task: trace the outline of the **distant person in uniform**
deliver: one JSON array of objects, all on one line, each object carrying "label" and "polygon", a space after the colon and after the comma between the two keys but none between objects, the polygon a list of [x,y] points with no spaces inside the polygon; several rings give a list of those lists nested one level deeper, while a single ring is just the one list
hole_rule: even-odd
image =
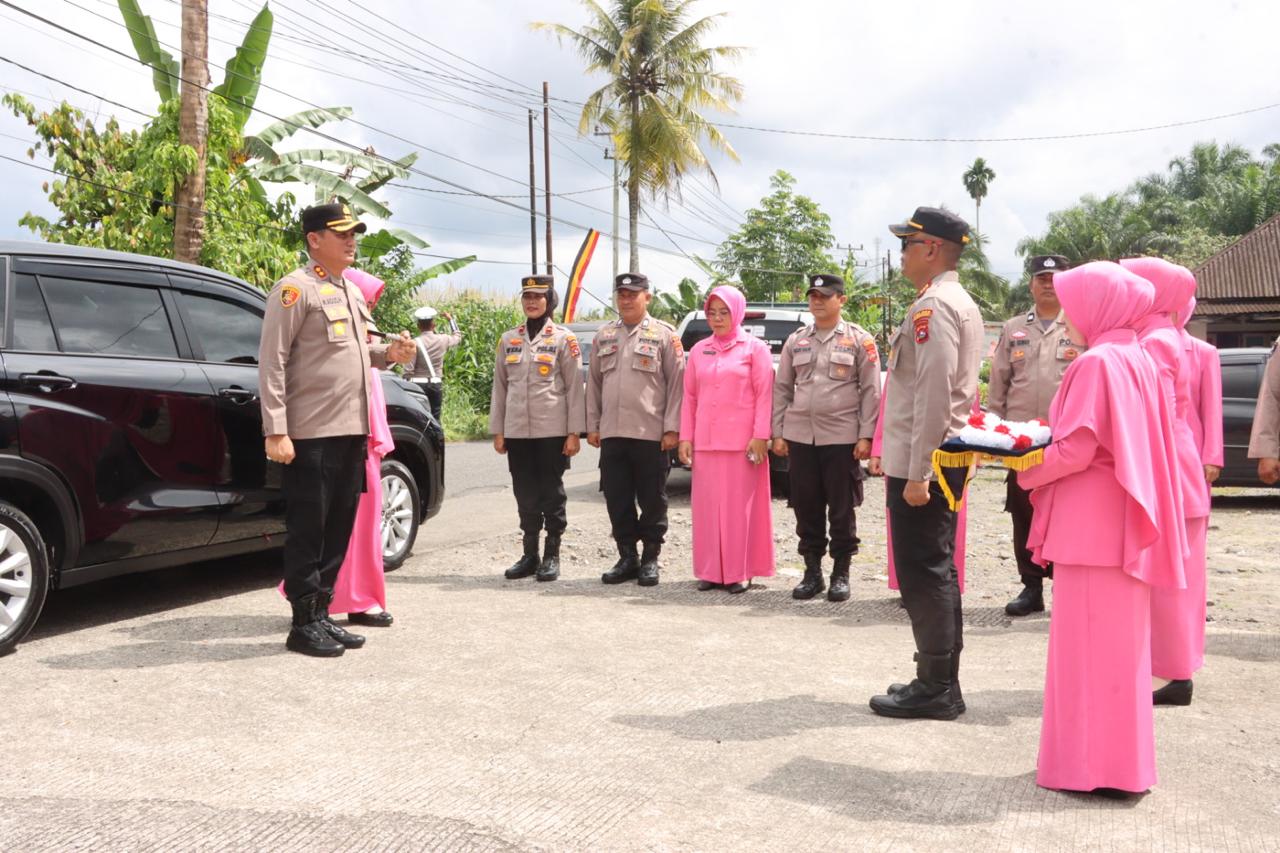
[{"label": "distant person in uniform", "polygon": [[[438,313],[434,307],[424,306],[415,310],[413,315],[418,327],[419,334],[415,339],[415,356],[406,366],[406,378],[421,386],[428,397],[433,415],[437,422],[441,422],[443,391],[443,362],[447,350],[460,344],[463,336],[450,313]],[[438,315],[448,320],[450,331],[446,334],[435,331]]]},{"label": "distant person in uniform", "polygon": [[[579,434],[585,431],[584,387],[581,378],[581,350],[575,335],[568,328],[555,325],[551,319],[557,300],[551,275],[530,275],[522,280],[521,305],[527,322],[502,334],[497,347],[489,424],[496,452],[507,455],[523,539],[523,555],[504,574],[510,580],[536,575],[538,581],[555,581],[559,576],[559,549],[567,521],[563,474],[580,448]],[[539,536],[545,529],[546,535],[543,553],[539,560]]]},{"label": "distant person in uniform", "polygon": [[1259,392],[1248,450],[1248,458],[1258,459],[1258,477],[1265,485],[1274,485],[1280,481],[1280,340],[1276,340],[1267,363],[1263,382]]},{"label": "distant person in uniform", "polygon": [[[1038,255],[1029,259],[1030,291],[1034,303],[1032,309],[1008,320],[1004,325],[992,359],[988,388],[988,409],[1003,419],[1014,421],[1047,420],[1050,405],[1067,367],[1086,348],[1072,342],[1066,335],[1066,324],[1053,285],[1054,275],[1069,269],[1067,258],[1056,255]],[[1026,546],[1032,515],[1029,493],[1019,485],[1015,470],[1007,472],[1005,511],[1010,514],[1013,528],[1013,551],[1024,590],[1004,608],[1009,616],[1021,616],[1044,611],[1043,580],[1052,577],[1052,565],[1042,567],[1034,563]]]},{"label": "distant person in uniform", "polygon": [[675,328],[650,316],[646,310],[652,298],[648,277],[638,273],[624,273],[615,279],[615,300],[620,317],[597,330],[588,374],[586,427],[588,444],[600,448],[600,479],[620,560],[601,577],[604,584],[616,584],[635,579],[644,587],[659,583],[659,558],[668,526],[667,480],[670,467],[669,451],[677,447],[684,371],[684,352]]},{"label": "distant person in uniform", "polygon": [[[966,425],[977,390],[984,334],[981,312],[960,283],[956,269],[965,245],[969,242],[969,226],[960,217],[942,209],[921,207],[906,222],[889,227],[901,241],[902,274],[917,287],[917,297],[891,339],[884,420],[882,467],[886,477],[886,502],[898,579],[917,648],[916,678],[907,684],[891,685],[887,694],[874,696],[869,703],[874,712],[885,716],[954,719],[965,710],[958,677],[963,638],[961,601],[954,558],[957,518],[935,477],[932,452]],[[962,495],[964,470],[946,468],[952,494]]]},{"label": "distant person in uniform", "polygon": [[829,545],[833,563],[827,600],[844,601],[850,597],[849,573],[852,556],[858,552],[855,509],[862,504],[864,472],[860,461],[869,458],[879,412],[880,390],[879,359],[874,338],[859,326],[841,317],[847,299],[844,280],[838,275],[811,275],[807,298],[814,322],[790,335],[783,346],[773,388],[772,415],[773,453],[789,458],[790,495],[805,572],[802,581],[793,590],[793,598],[805,601],[824,591],[822,559]]},{"label": "distant person in uniform", "polygon": [[344,204],[326,204],[304,209],[301,219],[309,256],[308,265],[279,280],[267,298],[259,354],[260,398],[267,459],[285,465],[282,478],[288,535],[283,552],[285,593],[293,608],[293,625],[285,645],[292,651],[315,656],[337,656],[363,645],[364,638],[347,632],[328,617],[336,578],[345,557],[354,524],[359,497],[365,487],[364,468],[368,444],[371,366],[386,367],[389,362],[408,362],[415,346],[406,331],[389,343],[366,343],[371,314],[360,289],[342,276],[356,257],[356,234],[366,231]]}]

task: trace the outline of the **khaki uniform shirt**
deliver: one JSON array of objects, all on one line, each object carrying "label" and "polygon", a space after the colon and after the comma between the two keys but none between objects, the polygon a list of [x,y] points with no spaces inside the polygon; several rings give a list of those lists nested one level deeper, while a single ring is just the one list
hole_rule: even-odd
[{"label": "khaki uniform shirt", "polygon": [[432,331],[417,335],[416,342],[430,361],[430,366],[419,357],[419,351],[416,347],[413,360],[405,365],[405,376],[409,379],[443,379],[443,361],[447,350],[459,344],[463,338],[460,333],[444,334]]},{"label": "khaki uniform shirt", "polygon": [[878,352],[873,337],[856,324],[841,320],[834,328],[821,332],[813,324],[794,332],[784,343],[774,383],[772,411],[772,435],[793,442],[817,445],[854,444],[860,439],[873,439],[879,408],[880,389]]},{"label": "khaki uniform shirt", "polygon": [[1046,332],[1033,309],[1026,314],[1013,317],[1005,323],[993,356],[988,389],[988,409],[1002,418],[1015,421],[1027,421],[1038,418],[1047,420],[1050,405],[1066,369],[1086,348],[1072,343],[1067,337],[1065,319],[1061,311]]},{"label": "khaki uniform shirt", "polygon": [[978,307],[960,284],[957,273],[951,270],[936,277],[906,313],[903,323],[891,336],[887,396],[884,417],[882,467],[888,476],[916,481],[933,480],[931,456],[935,449],[965,426],[977,393],[984,335],[983,321]]},{"label": "khaki uniform shirt", "polygon": [[1248,451],[1248,458],[1280,458],[1280,342],[1277,342],[1267,363],[1263,381],[1259,391]]},{"label": "khaki uniform shirt", "polygon": [[293,439],[368,434],[368,399],[371,365],[385,369],[387,345],[367,343],[367,326],[372,322],[370,311],[358,287],[339,276],[331,275],[312,259],[310,264],[287,275],[274,286],[267,299],[259,352],[259,384],[264,435],[287,435]]},{"label": "khaki uniform shirt", "polygon": [[585,432],[584,386],[581,376],[581,351],[574,333],[547,320],[535,341],[528,340],[524,324],[501,335],[496,354],[489,426],[490,433],[511,438],[546,438]]},{"label": "khaki uniform shirt", "polygon": [[674,327],[647,315],[631,329],[618,319],[600,328],[594,340],[587,384],[586,432],[599,432],[602,439],[617,437],[659,441],[665,432],[679,432],[685,358],[681,342]]}]

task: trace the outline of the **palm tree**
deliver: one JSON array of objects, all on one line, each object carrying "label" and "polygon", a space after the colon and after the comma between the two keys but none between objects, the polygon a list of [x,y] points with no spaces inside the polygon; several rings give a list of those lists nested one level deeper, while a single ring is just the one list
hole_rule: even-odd
[{"label": "palm tree", "polygon": [[554,33],[561,41],[568,40],[586,62],[586,72],[605,72],[612,79],[585,99],[578,130],[585,135],[596,123],[610,129],[620,160],[626,164],[631,271],[639,271],[638,232],[642,192],[652,198],[678,196],[681,179],[692,170],[704,171],[715,183],[715,174],[702,147],[704,142],[737,160],[737,154],[722,133],[702,114],[709,109],[729,113],[742,94],[741,82],[716,70],[716,61],[738,58],[741,47],[702,47],[702,42],[722,13],[688,21],[687,14],[695,0],[613,0],[608,10],[594,0],[581,0],[591,19],[580,31],[561,24],[535,23],[531,26]]},{"label": "palm tree", "polygon": [[988,167],[983,158],[978,157],[963,175],[962,179],[966,190],[975,202],[975,233],[980,230],[980,209],[981,201],[988,193],[989,184],[995,179],[996,175],[993,170]]}]

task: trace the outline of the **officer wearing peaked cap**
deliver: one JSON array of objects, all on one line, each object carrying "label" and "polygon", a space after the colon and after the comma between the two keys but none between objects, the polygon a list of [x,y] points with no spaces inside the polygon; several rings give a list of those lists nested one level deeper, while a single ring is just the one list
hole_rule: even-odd
[{"label": "officer wearing peaked cap", "polygon": [[[415,310],[413,315],[420,333],[415,339],[416,349],[414,358],[406,367],[406,378],[422,387],[428,398],[434,417],[440,423],[443,397],[443,362],[447,350],[461,344],[462,335],[453,317],[447,313],[440,314],[434,307],[424,306]],[[449,333],[436,332],[437,316],[442,316],[449,322]]]},{"label": "officer wearing peaked cap", "polygon": [[286,643],[289,650],[315,656],[336,656],[365,642],[331,621],[328,612],[337,575],[347,552],[363,482],[367,446],[370,367],[408,361],[414,348],[407,331],[390,343],[368,344],[367,331],[372,316],[359,288],[342,277],[355,258],[355,235],[366,230],[345,204],[333,203],[306,208],[301,217],[309,258],[308,265],[279,280],[267,298],[259,352],[259,383],[267,459],[283,464],[282,485],[286,503],[287,538],[283,554],[284,590],[293,608],[293,626]]},{"label": "officer wearing peaked cap", "polygon": [[[504,573],[509,580],[536,575],[538,581],[555,581],[559,575],[559,547],[567,522],[563,476],[571,457],[579,452],[579,434],[585,430],[584,388],[581,378],[581,350],[575,335],[567,328],[555,325],[551,318],[557,302],[551,275],[529,275],[522,280],[521,307],[527,321],[499,337],[495,363],[489,426],[496,452],[507,455],[523,539],[523,556]],[[543,556],[539,560],[539,536],[544,529],[546,534]]]},{"label": "officer wearing peaked cap", "polygon": [[[587,441],[600,449],[601,482],[620,559],[602,577],[602,583],[614,584],[636,579],[641,586],[652,586],[659,582],[659,557],[668,524],[666,484],[670,466],[669,453],[678,443],[684,370],[684,350],[673,326],[649,316],[647,309],[652,297],[648,277],[638,273],[624,273],[615,279],[615,300],[620,318],[603,326],[595,336],[587,384]],[[637,541],[642,545],[642,553],[637,554]]]},{"label": "officer wearing peaked cap", "polygon": [[[1069,268],[1067,258],[1057,255],[1036,255],[1029,260],[1028,269],[1033,306],[1029,311],[1009,319],[1004,325],[993,356],[988,389],[988,409],[1006,420],[1023,421],[1048,418],[1049,407],[1067,367],[1086,349],[1067,338],[1065,318],[1053,287],[1053,275]],[[1013,549],[1024,590],[1005,607],[1007,615],[1020,616],[1044,610],[1043,580],[1052,577],[1052,566],[1042,567],[1033,562],[1026,546],[1032,519],[1030,493],[1019,485],[1015,471],[1009,471],[1006,480],[1007,491],[1005,509],[1010,514],[1013,527]]]},{"label": "officer wearing peaked cap", "polygon": [[[977,393],[984,332],[980,310],[961,285],[956,269],[965,245],[969,242],[969,226],[949,211],[921,206],[906,222],[889,226],[902,243],[901,271],[917,288],[917,298],[891,339],[882,443],[882,467],[886,476],[886,498],[897,574],[904,603],[910,617],[917,650],[916,678],[906,685],[891,685],[887,694],[871,698],[872,711],[885,716],[953,719],[965,710],[958,679],[962,634],[962,613],[954,556],[957,519],[931,467],[933,451],[963,428]],[[963,494],[963,470],[943,468],[953,494]]]},{"label": "officer wearing peaked cap", "polygon": [[840,602],[850,598],[848,575],[852,556],[859,550],[854,509],[862,503],[864,474],[860,461],[869,457],[879,409],[880,390],[879,359],[874,339],[864,329],[840,316],[847,297],[841,276],[822,274],[811,276],[807,299],[815,322],[793,333],[784,344],[774,382],[772,414],[773,453],[790,458],[791,505],[796,517],[799,550],[805,562],[805,576],[792,593],[795,599],[809,599],[824,589],[821,561],[828,545],[828,519],[830,528],[830,551],[834,562],[827,599]]}]

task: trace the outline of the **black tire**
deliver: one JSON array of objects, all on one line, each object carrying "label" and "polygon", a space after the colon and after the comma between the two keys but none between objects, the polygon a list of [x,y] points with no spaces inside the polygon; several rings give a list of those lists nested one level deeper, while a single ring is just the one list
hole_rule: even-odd
[{"label": "black tire", "polygon": [[[399,568],[411,554],[419,531],[421,514],[421,499],[419,489],[411,471],[402,463],[394,459],[382,459],[381,472],[383,492],[383,510],[382,525],[384,549],[383,555],[384,571],[388,572]],[[394,536],[394,547],[389,551],[386,544],[388,525],[395,523],[391,513],[398,513],[400,525]],[[392,501],[399,501],[399,506],[393,508],[388,505]],[[409,510],[409,515],[405,517],[404,510]]]},{"label": "black tire", "polygon": [[[0,656],[11,653],[19,642],[27,635],[38,619],[46,600],[50,581],[48,550],[38,529],[26,514],[8,502],[0,501],[0,610],[5,611],[5,616],[0,618]],[[26,595],[21,597],[15,590],[20,585],[25,587]],[[25,551],[26,559],[13,560]]]}]

